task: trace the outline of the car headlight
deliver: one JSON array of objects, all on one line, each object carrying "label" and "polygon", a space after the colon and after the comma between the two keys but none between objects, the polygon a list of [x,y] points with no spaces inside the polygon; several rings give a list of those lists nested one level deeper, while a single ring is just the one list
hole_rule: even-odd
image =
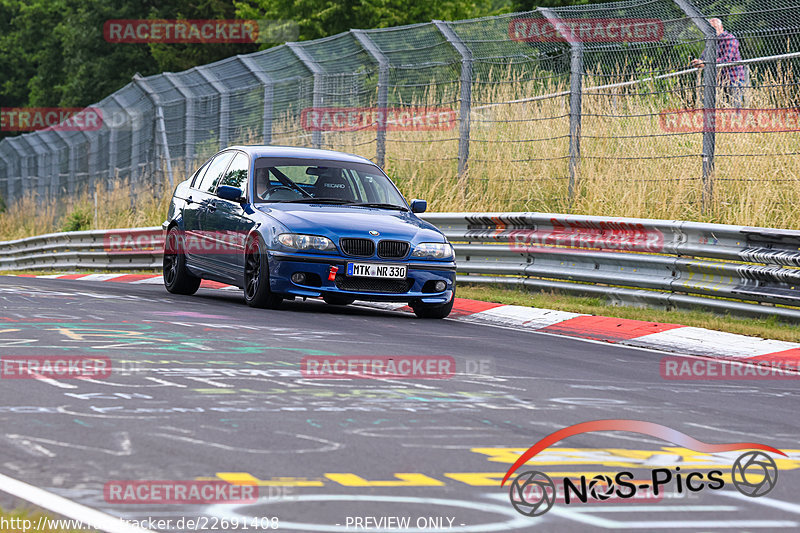
[{"label": "car headlight", "polygon": [[334,243],[328,238],[320,236],[286,233],[277,236],[278,242],[284,246],[290,248],[303,251],[327,251],[336,249]]},{"label": "car headlight", "polygon": [[448,243],[421,243],[417,245],[412,253],[412,257],[417,257],[439,259],[445,259],[453,257],[454,253],[452,246]]}]

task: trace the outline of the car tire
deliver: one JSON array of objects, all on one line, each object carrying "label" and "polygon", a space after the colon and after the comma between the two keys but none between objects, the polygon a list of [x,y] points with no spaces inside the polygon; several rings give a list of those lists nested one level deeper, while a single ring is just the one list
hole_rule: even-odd
[{"label": "car tire", "polygon": [[280,306],[283,299],[280,295],[274,293],[270,290],[269,275],[269,269],[266,246],[260,235],[248,240],[245,250],[244,267],[244,296],[246,302],[250,307],[276,309]]},{"label": "car tire", "polygon": [[168,231],[165,243],[162,266],[162,274],[165,287],[169,292],[174,294],[189,295],[196,293],[202,281],[199,277],[192,275],[186,267],[186,258],[184,252],[184,245],[180,230],[174,227]]},{"label": "car tire", "polygon": [[323,294],[323,299],[327,304],[331,305],[340,306],[344,306],[352,304],[355,300],[355,298],[343,295],[335,294]]},{"label": "car tire", "polygon": [[455,288],[454,286],[450,301],[444,304],[421,304],[423,303],[412,304],[412,308],[416,316],[423,319],[445,319],[451,312],[454,304],[455,296]]}]

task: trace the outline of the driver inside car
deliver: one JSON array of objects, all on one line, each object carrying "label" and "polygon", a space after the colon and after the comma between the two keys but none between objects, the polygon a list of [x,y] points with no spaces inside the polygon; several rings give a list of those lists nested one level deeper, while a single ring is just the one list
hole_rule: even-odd
[{"label": "driver inside car", "polygon": [[302,198],[303,193],[297,190],[299,185],[292,182],[288,185],[281,183],[280,179],[273,173],[281,171],[271,167],[257,168],[255,172],[256,186],[256,195],[263,200],[274,201],[284,201]]}]

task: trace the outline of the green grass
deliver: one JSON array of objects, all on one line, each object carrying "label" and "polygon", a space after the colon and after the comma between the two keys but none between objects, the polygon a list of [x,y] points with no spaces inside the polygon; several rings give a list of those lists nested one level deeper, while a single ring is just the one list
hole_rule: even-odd
[{"label": "green grass", "polygon": [[532,292],[519,288],[510,288],[493,285],[458,284],[458,297],[506,304],[533,307],[619,318],[641,320],[650,322],[673,323],[739,334],[787,341],[800,342],[800,329],[795,325],[780,322],[774,317],[764,319],[742,318],[719,315],[700,310],[685,311],[613,306],[598,298],[577,297],[553,293]]}]

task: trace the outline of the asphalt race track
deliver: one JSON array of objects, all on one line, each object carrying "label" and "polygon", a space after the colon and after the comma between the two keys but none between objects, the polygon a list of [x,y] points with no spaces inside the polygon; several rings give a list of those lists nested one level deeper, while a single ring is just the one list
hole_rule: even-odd
[{"label": "asphalt race track", "polygon": [[[1,439],[0,473],[126,520],[208,517],[208,531],[215,518],[278,518],[280,531],[585,531],[589,530],[692,531],[787,531],[800,529],[798,397],[795,380],[705,381],[666,381],[658,374],[662,353],[455,321],[424,321],[407,314],[356,307],[334,308],[319,301],[289,302],[279,311],[250,309],[238,292],[202,289],[194,297],[171,296],[160,286],[0,277],[0,355],[5,356],[107,356],[114,372],[105,379],[3,379],[0,394]],[[586,504],[557,501],[549,512],[533,519],[516,512],[499,482],[517,455],[548,434],[572,424],[599,419],[633,419],[659,423],[709,443],[760,442],[783,450],[790,457],[778,461],[779,480],[769,495],[749,499],[728,483],[720,490],[676,493],[674,485],[659,499],[595,501]],[[622,432],[578,434],[540,454],[535,467],[553,478],[629,470],[645,481],[656,466],[703,472],[718,467],[728,475],[738,452],[701,456],[654,437]],[[307,379],[300,373],[301,358],[316,355],[399,356],[452,356],[459,372],[450,379]],[[257,483],[260,497],[255,503],[133,504],[106,501],[104,486],[113,480],[199,480]],[[409,528],[398,528],[388,517],[409,517]]]}]

